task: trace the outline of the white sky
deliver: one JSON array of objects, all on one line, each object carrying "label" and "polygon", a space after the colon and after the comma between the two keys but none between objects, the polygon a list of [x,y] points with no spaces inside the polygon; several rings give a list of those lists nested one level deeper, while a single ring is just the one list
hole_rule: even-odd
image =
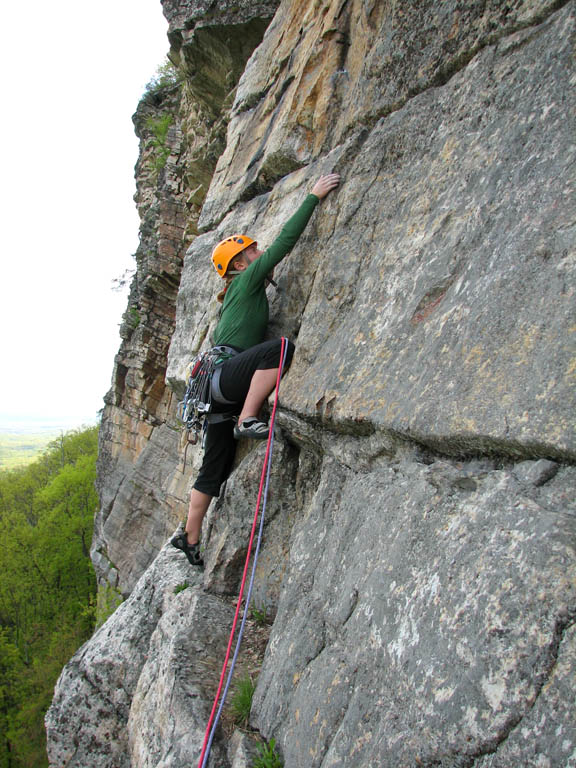
[{"label": "white sky", "polygon": [[0,428],[17,419],[53,421],[73,427],[94,422],[110,384],[114,357],[120,343],[118,330],[127,297],[112,290],[112,281],[134,265],[132,255],[137,248],[139,221],[133,200],[135,191],[134,170],[138,149],[131,118],[145,87],[168,52],[167,27],[159,0],[102,0],[91,4],[74,0],[29,0],[25,3],[4,3],[0,12],[0,57],[2,112],[0,123],[1,180],[0,189],[1,277],[0,308],[1,357],[0,388]]}]

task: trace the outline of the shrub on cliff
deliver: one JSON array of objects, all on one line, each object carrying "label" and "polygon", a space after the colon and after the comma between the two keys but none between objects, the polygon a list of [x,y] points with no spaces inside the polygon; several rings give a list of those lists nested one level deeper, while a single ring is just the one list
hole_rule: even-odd
[{"label": "shrub on cliff", "polygon": [[153,97],[161,91],[179,85],[183,79],[170,60],[167,57],[157,68],[155,73],[145,87],[144,98],[148,96]]},{"label": "shrub on cliff", "polygon": [[146,127],[152,135],[150,141],[154,151],[154,167],[156,171],[162,170],[165,166],[170,153],[170,148],[167,142],[167,134],[173,122],[173,118],[171,114],[167,113],[157,118],[151,117],[146,121]]}]

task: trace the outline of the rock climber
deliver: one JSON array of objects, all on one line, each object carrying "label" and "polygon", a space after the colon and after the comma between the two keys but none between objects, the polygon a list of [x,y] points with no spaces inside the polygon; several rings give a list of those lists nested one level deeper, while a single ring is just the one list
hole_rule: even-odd
[{"label": "rock climber", "polygon": [[[235,235],[220,242],[213,250],[212,261],[217,272],[225,281],[225,287],[218,296],[223,308],[212,341],[231,356],[219,366],[217,390],[212,386],[214,412],[238,413],[236,422],[229,418],[215,422],[208,419],[203,462],[190,496],[188,515],[185,530],[172,537],[171,544],[185,553],[190,563],[201,567],[203,563],[200,547],[201,526],[212,498],[219,496],[221,486],[231,473],[238,438],[266,439],[269,433],[268,425],[260,421],[260,409],[275,387],[281,360],[281,338],[263,342],[269,317],[268,301],[265,291],[273,269],[292,249],[305,228],[316,207],[340,182],[339,174],[331,173],[320,177],[297,211],[288,221],[270,247],[261,252],[256,241],[244,235]],[[294,351],[293,342],[288,342],[284,371],[290,364]]]}]

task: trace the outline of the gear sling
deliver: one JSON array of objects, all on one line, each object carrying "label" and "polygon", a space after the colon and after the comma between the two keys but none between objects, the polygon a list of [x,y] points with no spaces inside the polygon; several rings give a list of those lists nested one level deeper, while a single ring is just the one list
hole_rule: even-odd
[{"label": "gear sling", "polygon": [[233,401],[227,400],[222,394],[220,387],[221,364],[239,353],[235,348],[224,345],[218,345],[198,355],[189,365],[187,371],[187,384],[184,398],[178,405],[178,414],[180,419],[184,424],[188,443],[195,445],[198,441],[201,432],[205,430],[208,421],[215,423],[234,418],[234,413],[212,413],[213,400],[222,405],[236,405]]}]

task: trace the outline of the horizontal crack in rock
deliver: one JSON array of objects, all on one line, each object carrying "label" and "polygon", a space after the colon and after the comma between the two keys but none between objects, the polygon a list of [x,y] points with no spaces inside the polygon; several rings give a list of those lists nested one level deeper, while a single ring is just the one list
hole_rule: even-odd
[{"label": "horizontal crack in rock", "polygon": [[[479,458],[502,459],[512,461],[546,459],[563,463],[567,465],[576,465],[576,453],[543,442],[512,440],[479,434],[429,435],[420,434],[407,429],[379,426],[365,419],[335,419],[299,413],[284,408],[279,411],[281,426],[298,442],[297,434],[293,434],[291,421],[302,426],[307,425],[306,437],[320,447],[322,442],[310,433],[314,429],[352,438],[367,438],[378,434],[390,440],[397,445],[408,444],[431,451],[440,457],[463,458]],[[366,459],[374,458],[373,452],[362,457]],[[358,454],[361,459],[361,448]]]}]

